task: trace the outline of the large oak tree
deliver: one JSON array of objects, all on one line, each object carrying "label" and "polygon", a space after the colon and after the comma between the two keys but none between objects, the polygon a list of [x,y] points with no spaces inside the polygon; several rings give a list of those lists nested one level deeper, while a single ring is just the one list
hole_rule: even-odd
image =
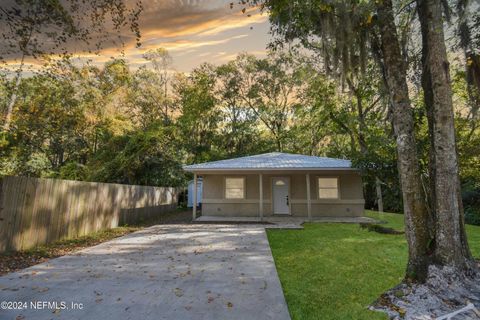
[{"label": "large oak tree", "polygon": [[402,53],[402,44],[395,18],[396,13],[391,0],[369,1],[358,1],[354,0],[334,1],[313,0],[309,1],[266,0],[250,2],[261,5],[269,12],[273,33],[276,37],[272,45],[277,46],[296,41],[306,48],[311,50],[323,58],[326,73],[338,78],[342,83],[351,73],[363,73],[365,62],[370,59],[376,61],[382,73],[385,85],[388,89],[392,115],[392,121],[397,147],[397,162],[403,198],[409,256],[406,278],[419,281],[427,280],[429,265],[451,266],[457,268],[459,272],[469,272],[473,266],[468,247],[464,228],[455,140],[453,109],[448,63],[443,32],[442,4],[440,0],[418,0],[417,4],[423,39],[422,44],[424,56],[422,69],[424,90],[430,128],[429,137],[431,142],[430,171],[430,192],[424,192],[420,171],[414,127],[414,121],[408,88],[406,56]]},{"label": "large oak tree", "polygon": [[[26,62],[53,55],[64,55],[79,51],[96,52],[106,44],[115,45],[123,44],[124,38],[121,33],[127,29],[134,33],[138,45],[140,40],[140,31],[138,21],[142,8],[141,3],[134,1],[129,5],[126,0],[7,0],[0,3],[0,26],[2,31],[0,41],[0,61],[18,65],[16,69],[9,100],[5,109],[5,120],[3,124],[3,130],[8,131],[10,127],[12,114],[17,97],[17,91],[20,84]],[[117,37],[111,36],[116,32]]]}]

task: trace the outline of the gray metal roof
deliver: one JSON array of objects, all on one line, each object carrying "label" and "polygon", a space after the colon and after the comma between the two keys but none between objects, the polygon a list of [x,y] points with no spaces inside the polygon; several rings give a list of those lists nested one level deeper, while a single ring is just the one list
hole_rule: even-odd
[{"label": "gray metal roof", "polygon": [[278,170],[283,169],[287,170],[318,169],[351,169],[351,161],[349,160],[321,157],[275,152],[256,155],[224,160],[203,163],[184,166],[184,170],[193,172],[197,171],[236,170]]}]

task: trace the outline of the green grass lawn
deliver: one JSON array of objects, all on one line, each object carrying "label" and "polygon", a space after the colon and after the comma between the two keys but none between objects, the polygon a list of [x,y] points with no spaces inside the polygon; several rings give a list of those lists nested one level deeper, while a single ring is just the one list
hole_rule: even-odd
[{"label": "green grass lawn", "polygon": [[[268,230],[268,237],[284,292],[292,319],[388,319],[384,314],[370,311],[365,308],[382,293],[400,282],[403,277],[407,259],[407,249],[404,235],[390,235],[367,231],[354,224],[311,224],[305,224],[305,230]],[[378,220],[388,221],[387,226],[403,231],[403,215],[386,213],[379,213],[367,211],[367,215]],[[467,226],[470,246],[475,257],[480,257],[480,226]]]}]

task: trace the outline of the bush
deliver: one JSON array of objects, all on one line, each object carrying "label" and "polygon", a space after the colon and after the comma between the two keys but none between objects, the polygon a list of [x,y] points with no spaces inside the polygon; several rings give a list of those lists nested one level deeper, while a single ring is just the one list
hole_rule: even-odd
[{"label": "bush", "polygon": [[59,177],[59,178],[63,179],[72,180],[85,181],[86,179],[87,173],[86,168],[84,165],[74,162],[69,162],[60,168]]},{"label": "bush", "polygon": [[462,187],[462,198],[464,206],[465,217],[465,221],[467,224],[480,225],[480,186],[476,183],[469,182],[471,183],[465,183]]},{"label": "bush", "polygon": [[480,208],[466,207],[465,210],[465,221],[467,224],[476,225],[480,225]]}]

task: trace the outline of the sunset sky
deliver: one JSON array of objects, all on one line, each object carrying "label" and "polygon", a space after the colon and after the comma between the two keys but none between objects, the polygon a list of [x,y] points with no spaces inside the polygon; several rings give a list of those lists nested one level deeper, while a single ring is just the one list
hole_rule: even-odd
[{"label": "sunset sky", "polygon": [[[127,30],[121,34],[124,44],[123,53],[131,66],[135,68],[148,63],[142,56],[147,50],[163,47],[168,50],[173,59],[173,70],[187,72],[204,62],[219,64],[229,61],[242,52],[247,52],[264,57],[269,39],[269,24],[267,14],[261,14],[256,8],[251,8],[242,14],[243,7],[235,4],[233,8],[229,7],[232,1],[216,0],[142,0],[144,9],[140,17],[141,47],[136,49],[135,38],[131,32]],[[113,57],[118,58],[122,57],[122,48],[119,43],[113,44],[106,42],[98,55],[85,52],[84,43],[68,43],[69,51],[76,54],[82,63],[90,59],[94,64],[101,65]],[[9,60],[9,68],[15,69],[18,64],[18,60]],[[39,61],[28,60],[38,67]],[[111,38],[115,39],[118,35],[112,34]],[[137,0],[127,0],[133,3]]]},{"label": "sunset sky", "polygon": [[141,49],[136,49],[133,42],[127,45],[126,55],[132,64],[143,64],[142,53],[146,50],[159,47],[165,47],[173,57],[175,68],[180,71],[188,71],[203,62],[222,63],[230,60],[241,52],[249,52],[260,56],[265,54],[265,49],[269,39],[269,26],[267,14],[262,14],[257,10],[252,10],[244,14],[241,11],[242,7],[236,6],[231,10],[230,1],[214,0],[155,0],[153,1],[144,1],[145,10],[142,15],[140,22],[142,34],[142,45]]}]

